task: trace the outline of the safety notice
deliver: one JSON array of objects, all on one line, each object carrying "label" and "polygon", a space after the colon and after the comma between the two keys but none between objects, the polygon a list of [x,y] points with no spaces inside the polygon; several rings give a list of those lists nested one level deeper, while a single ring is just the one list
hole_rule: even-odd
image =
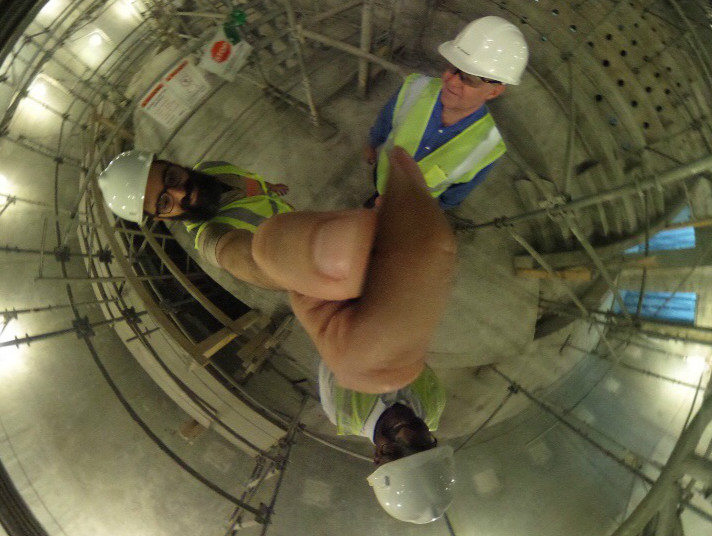
[{"label": "safety notice", "polygon": [[245,65],[252,50],[252,46],[244,40],[236,41],[228,36],[225,30],[224,26],[220,26],[211,40],[204,46],[202,56],[198,66],[229,81],[233,81],[238,71]]},{"label": "safety notice", "polygon": [[166,128],[173,129],[179,126],[181,121],[185,119],[192,109],[199,105],[202,99],[208,94],[210,87],[199,70],[193,65],[189,59],[183,59],[159,82],[150,89],[140,101],[140,108]]}]

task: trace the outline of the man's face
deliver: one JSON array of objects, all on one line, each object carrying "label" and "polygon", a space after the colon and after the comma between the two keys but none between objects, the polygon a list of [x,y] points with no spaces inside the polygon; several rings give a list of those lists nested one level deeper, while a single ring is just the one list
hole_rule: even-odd
[{"label": "man's face", "polygon": [[473,112],[482,106],[485,102],[498,96],[505,90],[506,86],[500,83],[489,83],[476,76],[463,73],[451,66],[447,66],[442,75],[443,86],[441,94],[441,102],[446,110]]},{"label": "man's face", "polygon": [[143,205],[144,211],[157,219],[166,219],[198,221],[209,220],[218,213],[221,190],[219,182],[209,175],[185,168],[169,162],[158,160],[151,165],[149,173]]}]

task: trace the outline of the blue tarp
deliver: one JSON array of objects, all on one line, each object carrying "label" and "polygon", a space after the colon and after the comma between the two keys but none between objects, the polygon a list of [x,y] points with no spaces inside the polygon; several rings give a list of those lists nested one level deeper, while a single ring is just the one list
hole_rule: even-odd
[{"label": "blue tarp", "polygon": [[[686,324],[693,324],[695,320],[696,310],[697,294],[692,292],[678,292],[674,294],[670,292],[646,292],[643,296],[642,305],[640,313],[640,317],[664,320]],[[637,309],[640,292],[624,290],[621,294],[627,310],[631,315],[635,315]],[[616,300],[612,311],[617,314],[621,313],[620,306]]]},{"label": "blue tarp", "polygon": [[[662,231],[652,236],[649,241],[649,251],[664,250],[691,249],[695,247],[695,232],[693,227],[684,227],[684,228]],[[670,223],[681,223],[690,221],[691,217],[690,208],[685,206]],[[641,243],[626,250],[625,253],[629,254],[645,252],[645,243]]]}]

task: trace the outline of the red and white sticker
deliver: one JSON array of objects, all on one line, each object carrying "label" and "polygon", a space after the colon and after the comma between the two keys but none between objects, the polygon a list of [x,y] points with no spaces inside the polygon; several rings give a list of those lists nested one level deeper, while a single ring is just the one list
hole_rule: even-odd
[{"label": "red and white sticker", "polygon": [[211,56],[214,61],[218,63],[222,63],[226,61],[230,56],[232,48],[229,42],[222,40],[215,42],[212,47],[211,52]]},{"label": "red and white sticker", "polygon": [[243,40],[234,45],[229,42],[222,26],[219,26],[211,40],[205,44],[200,62],[199,67],[207,71],[217,75],[226,80],[231,81],[235,79],[237,73],[245,64],[253,48],[247,42]]}]

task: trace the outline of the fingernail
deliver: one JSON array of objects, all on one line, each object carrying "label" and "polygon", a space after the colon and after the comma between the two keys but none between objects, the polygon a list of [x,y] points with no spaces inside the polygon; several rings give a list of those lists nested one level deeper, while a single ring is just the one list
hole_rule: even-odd
[{"label": "fingernail", "polygon": [[322,223],[317,230],[313,244],[313,260],[318,271],[322,274],[332,279],[341,280],[349,276],[357,249],[358,231],[357,223],[353,215],[349,214],[333,218]]}]

